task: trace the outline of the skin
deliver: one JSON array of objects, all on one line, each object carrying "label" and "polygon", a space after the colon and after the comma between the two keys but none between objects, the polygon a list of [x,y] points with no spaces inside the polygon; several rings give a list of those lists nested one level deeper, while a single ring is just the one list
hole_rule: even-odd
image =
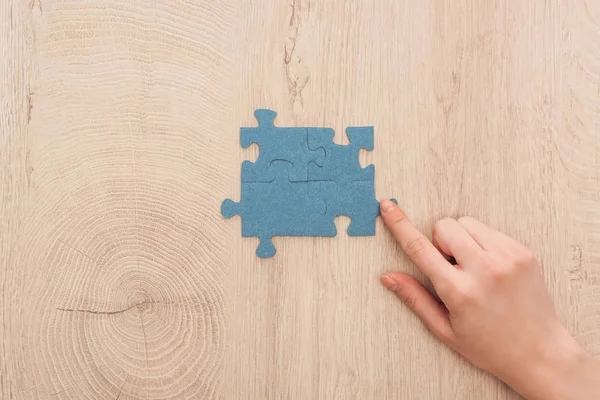
[{"label": "skin", "polygon": [[476,366],[496,376],[526,398],[532,400],[583,400],[600,398],[600,362],[588,355],[567,331],[558,318],[541,274],[541,268],[532,252],[520,243],[472,218],[466,217],[458,219],[445,218],[435,224],[431,241],[415,228],[400,208],[389,200],[381,201],[382,218],[403,251],[432,283],[441,302],[437,300],[422,284],[410,276],[399,272],[389,272],[381,277],[382,284],[399,298],[418,316],[433,335]]}]

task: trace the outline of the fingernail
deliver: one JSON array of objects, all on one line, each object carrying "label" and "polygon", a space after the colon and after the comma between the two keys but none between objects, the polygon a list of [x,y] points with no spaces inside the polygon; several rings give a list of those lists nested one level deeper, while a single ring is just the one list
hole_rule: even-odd
[{"label": "fingernail", "polygon": [[387,199],[382,201],[380,206],[382,213],[385,213],[391,211],[395,206],[395,204],[391,201]]},{"label": "fingernail", "polygon": [[386,288],[387,289],[394,292],[398,285],[398,281],[397,281],[390,276],[386,274],[380,277],[381,282]]}]

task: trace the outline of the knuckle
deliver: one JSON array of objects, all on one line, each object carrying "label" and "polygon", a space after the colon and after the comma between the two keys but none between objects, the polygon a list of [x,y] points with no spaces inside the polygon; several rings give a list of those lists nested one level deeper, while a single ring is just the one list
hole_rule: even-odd
[{"label": "knuckle", "polygon": [[489,278],[493,283],[501,283],[505,281],[515,273],[514,263],[492,256],[487,256],[489,257],[485,257],[481,260],[482,268],[486,271]]},{"label": "knuckle", "polygon": [[502,264],[506,270],[515,273],[521,270],[539,268],[539,265],[536,256],[530,250],[526,249],[526,250],[517,252],[511,256],[507,257]]},{"label": "knuckle", "polygon": [[405,253],[410,257],[411,256],[415,256],[421,253],[425,250],[426,246],[425,239],[424,237],[416,237],[406,242],[404,248]]},{"label": "knuckle", "polygon": [[504,268],[495,267],[488,269],[488,273],[493,283],[500,283],[506,281],[508,277],[512,274],[512,272],[510,268]]},{"label": "knuckle", "polygon": [[518,256],[518,257],[515,263],[517,267],[522,268],[537,267],[538,262],[536,257],[534,253],[529,250],[527,250]]}]

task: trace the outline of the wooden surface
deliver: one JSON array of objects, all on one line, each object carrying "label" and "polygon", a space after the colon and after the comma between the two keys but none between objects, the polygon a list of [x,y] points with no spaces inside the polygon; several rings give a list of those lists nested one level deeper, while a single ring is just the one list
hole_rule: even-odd
[{"label": "wooden surface", "polygon": [[379,220],[377,237],[349,238],[345,233],[349,219],[338,218],[338,238],[276,238],[277,256],[261,261],[253,255],[258,239],[241,237],[239,218],[225,221],[218,211],[223,198],[239,199],[241,160],[258,156],[257,148],[240,149],[238,127],[255,125],[253,110],[264,106],[278,110],[278,125],[327,126],[336,129],[336,141],[348,142],[342,131],[347,125],[375,125],[375,151],[360,155],[362,164],[375,163],[377,198],[395,196],[424,232],[440,217],[470,214],[526,243],[539,255],[549,288],[568,330],[594,355],[600,355],[600,3],[592,0],[537,1],[370,1],[2,0],[0,12],[0,399],[163,399],[168,398],[285,399],[517,399],[509,389],[466,363],[429,336],[413,315],[380,287],[377,276],[390,268],[417,273],[397,249]]}]

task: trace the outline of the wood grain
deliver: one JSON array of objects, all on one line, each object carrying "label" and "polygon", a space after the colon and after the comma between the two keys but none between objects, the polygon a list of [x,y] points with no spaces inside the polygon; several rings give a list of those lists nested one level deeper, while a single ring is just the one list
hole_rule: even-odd
[{"label": "wood grain", "polygon": [[466,1],[290,1],[4,0],[0,6],[0,399],[156,399],[171,398],[282,399],[518,399],[517,395],[490,376],[480,372],[434,340],[413,315],[380,287],[377,276],[388,269],[408,271],[423,279],[398,250],[379,222],[377,237],[347,237],[348,218],[337,219],[337,238],[275,238],[278,255],[263,261],[253,255],[258,239],[240,237],[240,219],[226,221],[218,214],[221,200],[240,197],[240,161],[258,157],[258,148],[240,149],[238,127],[255,125],[253,110],[262,106],[278,110],[277,124],[334,127],[338,143],[346,143],[345,126],[374,124],[376,150],[359,155],[363,165],[375,163],[377,197],[396,196],[418,226],[428,233],[434,221],[444,216],[472,215],[529,245],[539,256],[550,292],[567,327],[592,354],[600,357],[600,4],[591,0],[470,2]]}]

